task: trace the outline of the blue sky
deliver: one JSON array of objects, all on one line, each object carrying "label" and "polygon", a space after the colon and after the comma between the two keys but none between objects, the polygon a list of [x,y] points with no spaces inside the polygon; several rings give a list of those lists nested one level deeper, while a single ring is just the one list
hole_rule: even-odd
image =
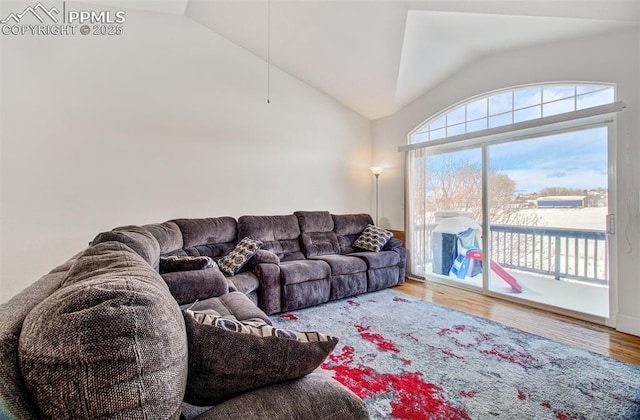
[{"label": "blue sky", "polygon": [[[538,192],[546,187],[559,187],[583,189],[607,188],[608,179],[607,138],[607,127],[599,127],[580,131],[565,133],[491,146],[489,148],[491,167],[496,171],[508,174],[510,178],[516,182],[516,192],[523,193]],[[463,162],[474,163],[480,167],[481,153],[480,148],[430,157],[428,165],[437,166],[439,161],[445,157],[452,157]]]},{"label": "blue sky", "polygon": [[516,183],[516,191],[526,193],[537,192],[546,187],[560,187],[584,189],[607,188],[608,181],[607,132],[606,126],[587,130],[556,135],[493,146],[490,149],[490,157],[491,167],[497,171],[507,173]]}]

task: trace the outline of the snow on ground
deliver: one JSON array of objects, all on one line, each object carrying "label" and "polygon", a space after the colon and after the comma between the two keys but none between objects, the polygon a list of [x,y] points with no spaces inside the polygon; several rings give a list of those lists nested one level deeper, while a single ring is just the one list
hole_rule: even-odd
[{"label": "snow on ground", "polygon": [[553,208],[546,209],[542,208],[521,210],[522,213],[530,215],[536,215],[540,217],[540,226],[551,227],[597,230],[606,230],[606,216],[608,211],[608,207],[588,207],[590,208],[573,209],[561,208],[551,209]]}]

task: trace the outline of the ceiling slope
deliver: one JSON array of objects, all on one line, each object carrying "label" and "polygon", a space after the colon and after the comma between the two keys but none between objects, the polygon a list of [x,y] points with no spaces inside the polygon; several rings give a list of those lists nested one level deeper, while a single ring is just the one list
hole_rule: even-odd
[{"label": "ceiling slope", "polygon": [[464,66],[482,56],[502,51],[606,32],[638,24],[638,1],[514,1],[348,1],[258,0],[254,1],[222,0],[210,1],[188,0],[185,15],[263,59],[269,58],[272,65],[292,75],[370,119],[374,119],[393,114]]}]

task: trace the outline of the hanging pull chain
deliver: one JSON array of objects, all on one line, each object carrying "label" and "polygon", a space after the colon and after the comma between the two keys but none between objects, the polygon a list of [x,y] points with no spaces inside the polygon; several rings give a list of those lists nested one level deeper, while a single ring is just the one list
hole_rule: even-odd
[{"label": "hanging pull chain", "polygon": [[267,0],[268,5],[267,34],[267,103],[270,104],[270,90],[271,68],[270,56],[271,42],[271,0]]}]

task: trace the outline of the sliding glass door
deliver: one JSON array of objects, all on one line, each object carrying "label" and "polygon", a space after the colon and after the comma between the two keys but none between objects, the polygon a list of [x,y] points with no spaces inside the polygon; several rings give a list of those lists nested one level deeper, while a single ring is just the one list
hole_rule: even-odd
[{"label": "sliding glass door", "polygon": [[410,266],[413,274],[425,279],[501,295],[602,318],[609,317],[609,256],[606,228],[609,194],[608,126],[570,130],[557,134],[527,137],[508,141],[484,139],[462,148],[453,144],[409,152],[411,224]]},{"label": "sliding glass door", "polygon": [[608,270],[608,255],[606,225],[608,210],[608,131],[606,126],[586,129],[487,146],[489,177],[489,226],[487,230],[490,252],[484,262],[489,265],[488,290],[501,294],[518,294],[519,298],[547,305],[605,318],[609,316]]}]

